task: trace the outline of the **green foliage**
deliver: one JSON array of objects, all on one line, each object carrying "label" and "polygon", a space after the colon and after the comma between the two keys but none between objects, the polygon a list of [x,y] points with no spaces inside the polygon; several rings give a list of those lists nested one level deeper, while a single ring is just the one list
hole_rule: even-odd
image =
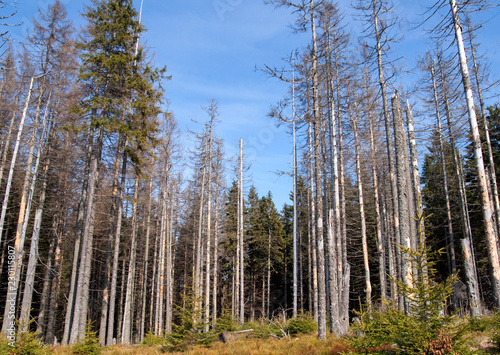
[{"label": "green foliage", "polygon": [[317,324],[312,316],[307,314],[299,315],[295,318],[290,319],[287,323],[287,330],[290,335],[301,334],[306,334],[317,331],[318,327]]},{"label": "green foliage", "polygon": [[236,321],[233,317],[230,310],[226,309],[223,314],[219,317],[217,318],[216,323],[216,330],[217,332],[226,331],[234,331],[238,330],[238,325]]},{"label": "green foliage", "polygon": [[162,335],[155,335],[154,332],[150,331],[145,335],[142,344],[143,345],[148,347],[161,345],[163,346],[167,345],[167,339]]},{"label": "green foliage", "polygon": [[[399,282],[400,291],[408,302],[408,314],[401,313],[395,305],[388,305],[387,310],[383,311],[370,308],[362,309],[357,314],[359,321],[354,324],[351,329],[358,336],[351,338],[351,345],[356,349],[367,351],[367,349],[380,349],[371,353],[388,354],[404,352],[406,354],[454,354],[458,351],[462,351],[464,346],[463,333],[466,327],[462,324],[452,315],[445,315],[446,303],[453,291],[453,284],[456,279],[456,275],[450,277],[442,283],[433,282],[435,271],[434,267],[436,258],[440,253],[429,253],[426,249],[420,248],[415,251],[403,249],[403,253],[416,269],[418,273],[412,277],[412,287]],[[390,349],[382,349],[390,345]]]},{"label": "green foliage", "polygon": [[[180,323],[172,325],[173,329],[170,333],[166,334],[167,343],[162,347],[162,351],[170,352],[185,351],[193,347],[198,346],[208,347],[217,337],[217,333],[212,328],[208,332],[204,332],[205,324],[203,321],[199,321],[202,317],[202,310],[200,309],[197,314],[193,313],[193,298],[186,298],[186,307],[177,307],[177,317]],[[198,321],[195,322],[195,317]],[[209,322],[209,320],[204,321]]]},{"label": "green foliage", "polygon": [[253,329],[254,333],[254,337],[260,339],[268,339],[271,334],[277,336],[282,336],[279,325],[275,322],[272,322],[267,319],[260,319],[257,321],[249,322],[245,323],[245,329]]},{"label": "green foliage", "polygon": [[23,332],[17,334],[16,339],[13,345],[7,338],[0,337],[0,354],[4,354],[35,355],[48,355],[52,352],[45,346],[41,340],[37,338],[37,333],[33,332]]},{"label": "green foliage", "polygon": [[87,323],[85,335],[84,339],[74,344],[71,349],[73,354],[80,355],[98,355],[102,352],[102,348],[100,347],[99,342],[96,331],[92,330],[91,322]]},{"label": "green foliage", "polygon": [[470,331],[475,332],[481,332],[489,335],[495,351],[500,352],[500,311],[491,316],[475,317],[470,319],[469,324]]}]

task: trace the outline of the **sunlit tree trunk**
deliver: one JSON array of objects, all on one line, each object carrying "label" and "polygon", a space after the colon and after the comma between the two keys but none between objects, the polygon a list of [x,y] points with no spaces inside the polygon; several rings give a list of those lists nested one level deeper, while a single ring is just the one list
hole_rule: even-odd
[{"label": "sunlit tree trunk", "polygon": [[125,301],[123,315],[122,336],[121,343],[128,345],[132,342],[132,323],[134,307],[132,303],[134,295],[135,285],[136,255],[137,257],[136,246],[137,242],[138,216],[137,217],[139,186],[139,177],[136,176],[134,185],[134,189],[132,213],[132,228],[130,246],[130,254],[128,271],[126,289]]},{"label": "sunlit tree trunk", "polygon": [[[35,77],[32,77],[30,83],[23,112],[20,120],[16,139],[11,159],[11,162],[4,195],[4,199],[2,204],[2,208],[0,216],[0,242],[1,244],[4,228],[4,226],[7,210],[10,195],[10,191],[12,184],[12,180],[19,150],[21,142],[21,137],[24,129],[24,125],[31,96]],[[3,321],[2,330],[3,334],[6,334],[4,329],[7,325],[8,318],[4,317]]]},{"label": "sunlit tree trunk", "polygon": [[[409,160],[408,156],[405,130],[402,115],[399,96],[395,95],[392,99],[394,132],[395,138],[396,160],[397,183],[399,212],[399,227],[402,247],[412,250],[410,228],[410,220],[413,216],[410,215],[411,191],[409,183]],[[402,276],[405,284],[410,290],[413,286],[413,274],[412,263],[406,258],[402,258]],[[405,311],[409,314],[408,299],[405,302]]]},{"label": "sunlit tree trunk", "polygon": [[457,5],[455,0],[449,0],[452,14],[456,40],[459,54],[463,86],[467,104],[472,141],[474,149],[474,155],[482,209],[485,228],[485,235],[490,267],[492,290],[495,306],[500,309],[500,263],[497,244],[497,240],[493,226],[493,216],[490,205],[490,199],[487,188],[486,176],[479,132],[471,86],[466,56],[463,42],[462,29],[460,23]]},{"label": "sunlit tree trunk", "polygon": [[366,226],[366,221],[364,204],[363,185],[361,170],[361,153],[357,122],[358,112],[352,112],[352,103],[349,101],[349,109],[354,137],[355,150],[356,170],[358,190],[358,201],[360,217],[361,235],[361,240],[363,255],[363,260],[365,280],[366,304],[371,307],[372,287],[370,277],[370,271],[368,249]]}]

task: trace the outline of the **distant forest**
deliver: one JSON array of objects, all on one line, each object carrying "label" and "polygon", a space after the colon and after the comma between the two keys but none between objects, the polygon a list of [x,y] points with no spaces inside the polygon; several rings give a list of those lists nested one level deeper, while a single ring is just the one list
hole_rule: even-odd
[{"label": "distant forest", "polygon": [[[427,32],[436,39],[434,47],[418,55],[419,82],[398,82],[401,65],[392,45],[398,39],[398,27],[402,22],[388,0],[354,0],[356,19],[348,18],[333,0],[268,0],[268,8],[284,7],[296,16],[293,30],[310,33],[310,42],[278,66],[266,66],[265,73],[290,85],[281,102],[273,103],[268,119],[287,126],[292,141],[290,202],[276,207],[271,192],[260,195],[246,176],[245,142],[240,140],[239,157],[227,156],[218,128],[218,100],[207,103],[205,120],[188,132],[181,132],[168,105],[167,70],[155,66],[141,40],[145,30],[132,0],[95,0],[84,10],[85,30],[78,34],[61,1],[57,0],[40,9],[23,44],[9,40],[9,26],[0,24],[0,258],[0,307],[3,336],[35,330],[46,343],[74,344],[94,329],[102,345],[141,343],[146,334],[168,334],[188,313],[199,332],[210,332],[221,318],[240,322],[308,314],[317,322],[319,339],[332,332],[343,336],[359,307],[394,307],[403,313],[411,313],[420,279],[442,282],[455,275],[452,295],[442,311],[480,316],[500,307],[500,197],[500,109],[490,97],[495,84],[488,78],[488,60],[478,52],[476,14],[493,6],[487,1],[436,1],[427,12],[438,24]],[[16,4],[0,1],[1,17],[16,22]],[[364,25],[363,37],[354,37],[345,26],[355,19]],[[436,260],[432,271],[410,257],[416,254]],[[193,137],[194,149],[187,150],[180,135]]]}]

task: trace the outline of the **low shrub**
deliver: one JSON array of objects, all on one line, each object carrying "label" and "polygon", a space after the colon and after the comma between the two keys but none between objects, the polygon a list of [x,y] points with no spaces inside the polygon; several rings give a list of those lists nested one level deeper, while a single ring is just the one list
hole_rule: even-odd
[{"label": "low shrub", "polygon": [[104,350],[100,346],[96,331],[92,330],[92,326],[90,322],[86,326],[85,338],[80,341],[76,342],[71,348],[72,353],[76,355],[99,355]]},{"label": "low shrub", "polygon": [[316,322],[312,316],[307,314],[303,314],[293,318],[289,319],[286,325],[287,332],[291,335],[302,334],[306,334],[317,331],[318,327]]},{"label": "low shrub", "polygon": [[167,344],[167,339],[162,335],[155,335],[154,332],[150,331],[144,337],[142,344],[144,346],[150,347],[154,346],[165,345]]}]

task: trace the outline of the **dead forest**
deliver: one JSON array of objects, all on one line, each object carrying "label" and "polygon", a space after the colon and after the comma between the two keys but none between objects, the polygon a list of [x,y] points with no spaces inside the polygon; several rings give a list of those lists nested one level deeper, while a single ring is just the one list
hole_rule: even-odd
[{"label": "dead forest", "polygon": [[[273,102],[267,119],[286,127],[290,144],[290,201],[276,207],[271,191],[259,191],[248,177],[250,164],[245,153],[246,137],[240,137],[237,156],[229,156],[218,128],[220,107],[217,98],[201,104],[206,115],[187,132],[181,129],[175,113],[168,108],[170,71],[154,64],[152,51],[143,45],[147,30],[141,22],[141,11],[132,0],[96,0],[81,8],[85,30],[79,31],[67,14],[64,1],[56,0],[39,9],[22,44],[10,40],[7,20],[16,22],[16,4],[0,0],[0,316],[4,338],[23,332],[36,332],[45,344],[74,345],[92,329],[102,345],[141,343],[147,334],[161,335],[175,331],[188,315],[195,331],[206,334],[216,329],[221,318],[239,323],[307,314],[317,323],[318,337],[348,334],[352,320],[363,307],[382,309],[392,307],[405,315],[414,312],[420,286],[450,281],[450,297],[439,302],[440,312],[478,317],[500,309],[500,176],[500,112],[497,82],[488,74],[489,58],[482,54],[489,43],[477,43],[481,14],[498,5],[484,0],[454,0],[422,1],[422,26],[428,30],[429,47],[418,53],[413,83],[402,79],[403,61],[394,44],[405,41],[399,30],[405,16],[394,11],[390,0],[355,0],[349,9],[329,0],[267,0],[267,8],[285,8],[296,18],[290,30],[308,34],[308,43],[292,53],[283,53],[283,63],[268,63],[255,74],[288,84],[280,102]],[[353,21],[363,28],[359,36],[348,29]],[[195,142],[193,149],[185,149],[186,135]]]}]

